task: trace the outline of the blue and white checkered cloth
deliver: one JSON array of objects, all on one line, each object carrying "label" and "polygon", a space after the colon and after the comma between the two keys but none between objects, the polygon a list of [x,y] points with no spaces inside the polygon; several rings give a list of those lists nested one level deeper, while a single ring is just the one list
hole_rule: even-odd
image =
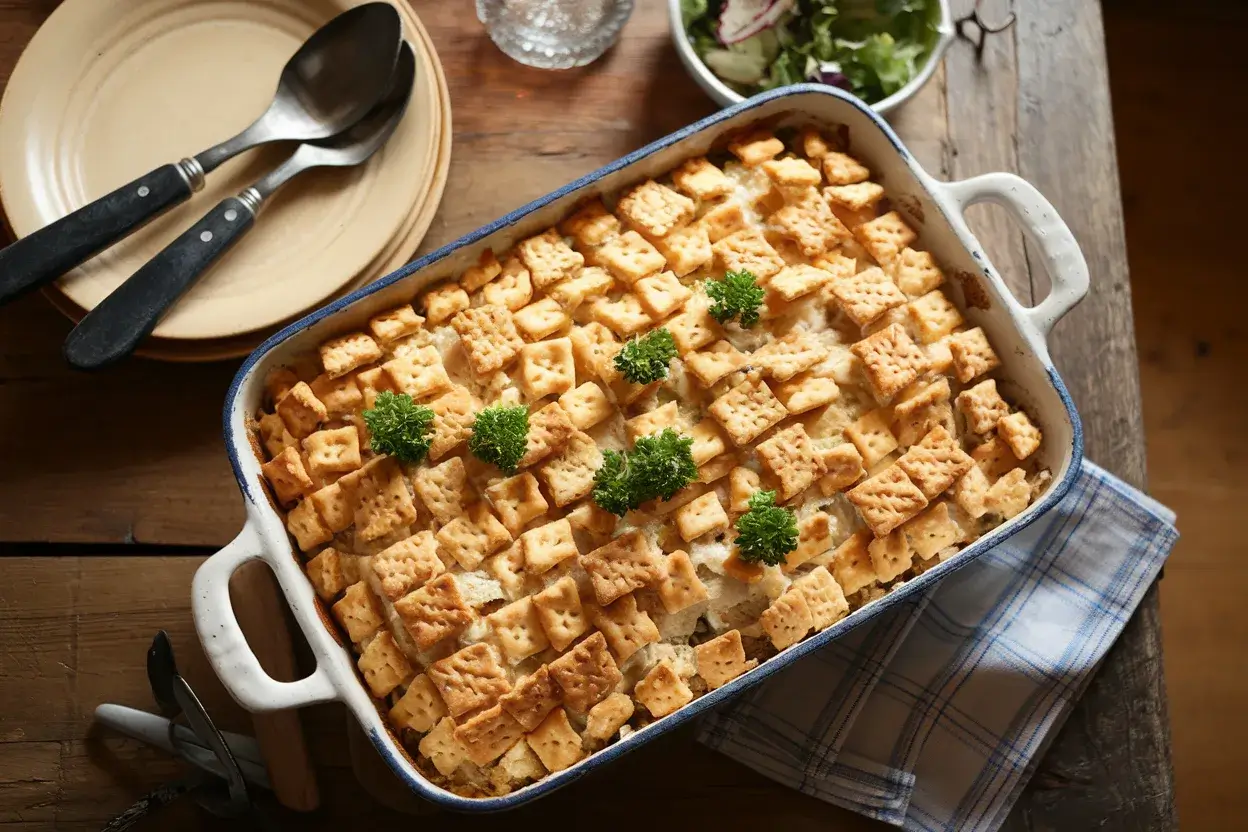
[{"label": "blue and white checkered cloth", "polygon": [[1001,826],[1056,730],[1062,725],[1099,664],[1162,567],[1177,538],[1173,512],[1088,461],[1063,501],[1033,524],[923,594],[896,607],[705,718],[699,740],[780,783],[876,819],[914,830],[996,830]]}]

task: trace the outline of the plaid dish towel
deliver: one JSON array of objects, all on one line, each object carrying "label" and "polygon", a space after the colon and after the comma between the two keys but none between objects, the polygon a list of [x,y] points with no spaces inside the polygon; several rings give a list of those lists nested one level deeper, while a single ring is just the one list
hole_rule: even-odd
[{"label": "plaid dish towel", "polygon": [[708,716],[701,725],[699,740],[770,778],[818,798],[892,824],[915,830],[998,830],[1056,730],[1063,723],[1097,667],[1160,570],[1177,538],[1171,511],[1086,460],[1065,499],[1030,526],[915,599],[910,599]]}]

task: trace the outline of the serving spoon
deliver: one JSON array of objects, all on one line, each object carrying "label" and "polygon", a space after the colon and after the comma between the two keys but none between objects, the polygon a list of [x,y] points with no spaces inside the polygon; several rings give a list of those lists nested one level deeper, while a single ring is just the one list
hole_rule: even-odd
[{"label": "serving spoon", "polygon": [[402,41],[402,23],[397,11],[387,3],[375,2],[357,6],[333,18],[309,37],[284,66],[275,95],[267,110],[242,132],[192,157],[160,167],[0,250],[0,304],[53,281],[202,189],[206,175],[237,154],[260,145],[278,141],[313,141],[338,134],[365,116],[387,92]]},{"label": "serving spoon", "polygon": [[415,57],[409,45],[402,44],[388,93],[374,109],[346,132],[319,142],[302,144],[285,162],[236,196],[226,198],[109,295],[79,322],[64,343],[63,354],[71,366],[85,370],[101,368],[127,357],[154,328],[162,316],[211,264],[234,245],[254,224],[258,212],[273,192],[297,175],[311,168],[355,166],[367,160],[384,144],[401,121],[411,95],[415,74]]}]

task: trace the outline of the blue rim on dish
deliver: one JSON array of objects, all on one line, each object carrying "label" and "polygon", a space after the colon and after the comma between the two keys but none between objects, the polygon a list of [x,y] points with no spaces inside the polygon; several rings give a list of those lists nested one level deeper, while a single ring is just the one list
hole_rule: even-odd
[{"label": "blue rim on dish", "polygon": [[[987,550],[1027,527],[1051,508],[1066,494],[1080,470],[1084,445],[1083,429],[1069,392],[1046,355],[1039,355],[1072,425],[1070,466],[1060,481],[1055,482],[1044,497],[1028,509],[1028,516],[1001,526],[972,543],[955,556],[906,583],[904,588],[872,602],[837,624],[789,648],[751,671],[592,755],[588,760],[503,796],[483,798],[462,797],[431,784],[423,778],[405,775],[396,742],[374,730],[368,731],[370,740],[396,775],[417,795],[455,811],[486,813],[512,809],[559,789],[732,697],[827,644],[831,640],[868,621],[976,559]],[[929,178],[884,119],[851,94],[824,85],[802,84],[772,90],[723,110],[656,141],[515,210],[485,226],[312,313],[271,336],[245,360],[229,386],[222,420],[230,463],[246,500],[264,505],[242,473],[238,447],[232,440],[231,420],[240,387],[267,352],[290,337],[346,308],[356,301],[408,277],[455,252],[517,222],[542,207],[718,123],[774,100],[813,93],[839,98],[865,113],[877,126],[920,179]],[[978,250],[972,252],[986,276],[1000,286],[1001,280]],[[952,219],[937,200],[936,205],[952,226]]]}]

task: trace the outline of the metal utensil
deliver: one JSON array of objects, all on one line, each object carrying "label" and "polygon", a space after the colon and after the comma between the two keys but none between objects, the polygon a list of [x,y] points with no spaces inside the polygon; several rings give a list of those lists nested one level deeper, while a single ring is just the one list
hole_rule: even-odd
[{"label": "metal utensil", "polygon": [[239,240],[251,228],[261,207],[272,193],[295,176],[311,168],[351,166],[364,162],[384,144],[401,120],[411,95],[415,73],[415,56],[405,43],[401,49],[390,88],[383,100],[370,113],[346,132],[320,142],[303,144],[285,162],[235,197],[228,197],[152,259],[91,311],[73,330],[64,344],[64,355],[73,368],[87,370],[107,366],[129,355],[156,326],[161,317],[207,268]]},{"label": "metal utensil", "polygon": [[255,146],[276,141],[307,141],[321,139],[338,134],[365,116],[387,92],[402,41],[401,19],[392,5],[377,2],[359,6],[342,13],[316,31],[291,58],[282,71],[274,99],[264,114],[239,134],[195,156],[160,167],[14,243],[0,252],[0,304],[52,281],[202,189],[205,175],[236,155]]}]

